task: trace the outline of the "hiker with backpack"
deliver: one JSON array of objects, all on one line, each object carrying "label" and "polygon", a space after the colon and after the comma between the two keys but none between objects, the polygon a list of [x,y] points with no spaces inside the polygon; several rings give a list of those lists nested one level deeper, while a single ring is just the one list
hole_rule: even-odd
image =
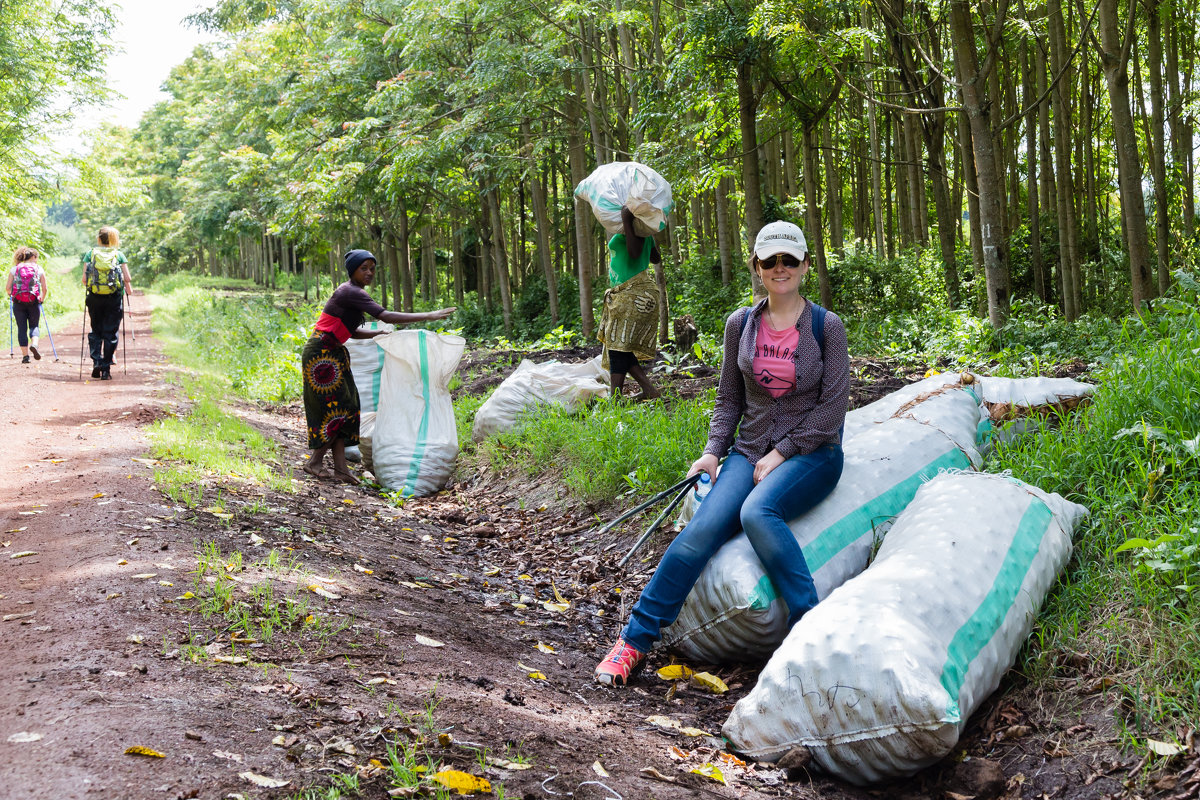
[{"label": "hiker with backpack", "polygon": [[[713,485],[692,518],[667,549],[660,564],[631,611],[630,619],[614,646],[594,672],[598,683],[622,686],[679,612],[705,565],[725,542],[744,530],[788,610],[789,627],[818,602],[815,586],[801,549],[787,523],[822,501],[835,488],[842,471],[841,431],[849,403],[849,361],[846,331],[841,320],[799,293],[812,262],[801,228],[782,220],[762,227],[755,242],[753,265],[768,292],[765,299],[735,312],[726,320],[722,369],[705,451],[692,465],[687,476],[708,473]],[[719,461],[728,454],[718,476]]]},{"label": "hiker with backpack", "polygon": [[123,300],[125,295],[132,295],[127,257],[118,249],[119,233],[115,228],[105,226],[98,230],[97,245],[83,255],[83,281],[86,291],[85,303],[91,325],[88,341],[93,366],[91,377],[111,381],[111,367],[118,340],[118,334],[123,318]]},{"label": "hiker with backpack", "polygon": [[38,346],[41,305],[48,296],[48,286],[44,270],[38,263],[38,251],[31,247],[19,247],[14,253],[14,264],[8,275],[5,292],[10,298],[12,315],[16,322],[19,346],[22,354],[21,363],[29,364],[31,352],[34,360],[41,360],[41,355]]}]

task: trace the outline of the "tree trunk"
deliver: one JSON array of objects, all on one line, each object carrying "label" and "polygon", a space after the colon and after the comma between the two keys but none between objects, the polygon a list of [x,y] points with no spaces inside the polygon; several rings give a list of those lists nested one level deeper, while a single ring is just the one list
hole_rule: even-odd
[{"label": "tree trunk", "polygon": [[[740,60],[736,70],[742,154],[742,170],[745,210],[745,239],[751,251],[759,230],[763,224],[763,200],[760,176],[760,162],[756,122],[759,98],[753,85],[751,64]],[[757,300],[765,296],[765,288],[752,269],[751,278],[753,296]]]},{"label": "tree trunk", "polygon": [[1165,78],[1167,85],[1167,115],[1171,132],[1172,166],[1176,183],[1180,186],[1182,237],[1190,242],[1194,218],[1194,197],[1188,176],[1187,164],[1191,145],[1191,140],[1183,121],[1184,107],[1184,96],[1180,81],[1179,54],[1180,31],[1188,28],[1176,20],[1177,3],[1172,2],[1167,5],[1169,22],[1166,28],[1167,37]]},{"label": "tree trunk", "polygon": [[1044,303],[1048,301],[1045,271],[1042,252],[1037,172],[1038,154],[1037,139],[1038,107],[1033,104],[1037,96],[1030,48],[1037,48],[1037,43],[1027,41],[1021,51],[1021,69],[1024,77],[1022,92],[1023,103],[1028,109],[1025,122],[1026,189],[1029,232],[1029,250],[1031,275],[1034,293]]},{"label": "tree trunk", "polygon": [[[881,157],[879,143],[879,136],[874,99],[874,81],[869,79],[867,83],[868,100],[867,105],[871,168],[871,192],[876,254],[881,259],[886,257],[884,230],[883,203],[884,188],[881,173]],[[866,46],[866,62],[871,63],[871,50],[869,42]],[[866,13],[864,9],[863,14],[865,21]]]},{"label": "tree trunk", "polygon": [[978,316],[983,316],[987,310],[986,278],[984,274],[984,255],[982,247],[982,234],[980,228],[980,209],[978,185],[975,166],[975,160],[971,138],[970,124],[965,114],[959,113],[958,118],[959,147],[966,190],[972,260],[972,270],[975,277],[975,311]]},{"label": "tree trunk", "polygon": [[[1054,117],[1054,143],[1057,197],[1056,207],[1059,232],[1059,277],[1064,316],[1069,321],[1076,320],[1083,310],[1079,306],[1080,288],[1077,284],[1078,267],[1077,246],[1078,239],[1074,200],[1072,196],[1073,184],[1070,159],[1071,149],[1071,126],[1069,99],[1070,81],[1064,76],[1050,94]],[[1050,74],[1057,75],[1065,68],[1066,41],[1064,20],[1060,0],[1048,0],[1047,7],[1050,41]]]},{"label": "tree trunk", "polygon": [[728,177],[722,177],[718,182],[716,190],[716,214],[718,245],[720,261],[722,286],[727,286],[731,283],[733,278],[734,248],[737,236],[731,223],[730,216],[729,200],[728,196],[732,182]]},{"label": "tree trunk", "polygon": [[824,154],[826,185],[826,202],[829,217],[830,245],[834,252],[840,255],[844,248],[844,237],[841,180],[832,138],[832,129],[834,125],[834,119],[831,114],[826,116],[825,124],[820,126],[820,132]]},{"label": "tree trunk", "polygon": [[989,322],[998,330],[1007,319],[1010,297],[1007,269],[1007,255],[1003,237],[1002,179],[995,172],[996,162],[990,115],[991,104],[983,89],[986,79],[980,72],[969,3],[965,0],[952,0],[950,7],[950,20],[954,44],[956,73],[960,83],[964,112],[968,117],[979,195],[980,229],[987,289]]},{"label": "tree trunk", "polygon": [[1148,71],[1150,86],[1151,120],[1148,132],[1154,145],[1150,153],[1155,196],[1155,239],[1157,262],[1158,294],[1162,295],[1167,292],[1170,282],[1170,262],[1169,221],[1170,201],[1167,182],[1165,151],[1166,147],[1163,75],[1163,51],[1161,18],[1164,12],[1164,7],[1159,0],[1146,0],[1148,17],[1147,42]]},{"label": "tree trunk", "polygon": [[1142,172],[1130,102],[1127,55],[1128,51],[1124,49],[1116,0],[1099,0],[1098,16],[1100,32],[1099,53],[1109,92],[1116,151],[1123,221],[1125,228],[1130,269],[1132,300],[1135,313],[1141,314],[1150,279],[1148,236],[1142,187]]},{"label": "tree trunk", "polygon": [[818,199],[818,182],[817,177],[820,166],[820,152],[818,146],[818,133],[816,123],[802,130],[802,142],[804,166],[804,191],[807,210],[806,217],[806,237],[810,253],[818,274],[820,302],[826,309],[833,310],[833,298],[826,260]]},{"label": "tree trunk", "polygon": [[484,197],[490,216],[492,240],[491,247],[500,297],[505,335],[511,337],[513,330],[513,299],[511,290],[509,266],[498,186],[494,185],[484,191]]}]

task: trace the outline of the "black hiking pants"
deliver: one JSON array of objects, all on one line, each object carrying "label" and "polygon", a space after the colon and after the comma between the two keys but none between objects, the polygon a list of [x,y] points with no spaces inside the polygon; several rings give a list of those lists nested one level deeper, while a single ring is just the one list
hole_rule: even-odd
[{"label": "black hiking pants", "polygon": [[86,306],[89,316],[91,329],[88,335],[88,340],[91,359],[96,367],[111,367],[118,342],[118,336],[123,314],[123,294],[118,291],[111,294],[88,293],[86,297]]},{"label": "black hiking pants", "polygon": [[40,305],[36,301],[28,302],[12,300],[12,312],[17,328],[18,342],[21,347],[26,347],[29,343],[29,336],[38,336],[40,320]]}]

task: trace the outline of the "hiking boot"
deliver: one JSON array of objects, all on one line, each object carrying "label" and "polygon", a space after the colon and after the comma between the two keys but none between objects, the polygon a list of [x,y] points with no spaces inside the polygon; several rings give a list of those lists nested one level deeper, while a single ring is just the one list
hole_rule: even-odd
[{"label": "hiking boot", "polygon": [[34,360],[40,360],[41,356],[37,346],[32,344],[31,344],[29,348]]},{"label": "hiking boot", "polygon": [[21,359],[21,363],[26,364],[30,363],[30,358],[27,354]]},{"label": "hiking boot", "polygon": [[597,682],[607,685],[625,685],[630,675],[645,657],[644,653],[638,651],[627,644],[623,638],[619,638],[605,658],[595,669],[594,676]]},{"label": "hiking boot", "polygon": [[106,367],[101,368],[100,376],[100,380],[105,381],[113,379],[110,373],[110,368]]},{"label": "hiking boot", "polygon": [[100,378],[102,369],[99,365],[94,365],[91,374],[91,378]]}]

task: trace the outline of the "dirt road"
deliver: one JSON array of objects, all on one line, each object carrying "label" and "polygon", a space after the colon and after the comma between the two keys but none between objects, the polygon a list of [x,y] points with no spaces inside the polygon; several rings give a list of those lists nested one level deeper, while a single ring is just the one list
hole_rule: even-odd
[{"label": "dirt road", "polygon": [[[588,540],[589,510],[538,499],[539,488],[481,482],[396,508],[361,490],[297,479],[294,493],[272,493],[219,476],[197,508],[168,501],[154,487],[144,427],[180,402],[165,379],[167,368],[140,312],[130,320],[138,342],[127,354],[128,372],[109,382],[79,380],[78,364],[63,353],[69,335],[56,331],[62,362],[0,362],[0,423],[10,435],[0,457],[0,754],[0,796],[7,798],[169,798],[282,797],[350,774],[366,797],[407,796],[388,758],[425,757],[491,781],[493,794],[510,798],[873,797],[925,798],[963,789],[953,760],[878,794],[808,775],[789,783],[780,769],[722,759],[719,737],[692,737],[648,720],[654,714],[716,735],[733,702],[753,686],[753,670],[723,669],[732,693],[722,697],[662,682],[649,670],[625,691],[604,690],[589,681],[592,666],[618,629],[623,593],[635,592],[646,577],[612,571],[609,543]],[[1045,756],[1044,739],[1080,723],[1098,737],[1104,704],[1055,716],[1035,701],[996,699],[978,716],[963,750],[1004,763],[1002,787],[1008,797],[1108,798],[1123,791],[1108,771],[1124,765],[1109,746],[1098,744],[1073,761]],[[287,445],[285,463],[300,477],[302,423],[296,408],[242,407],[240,415]],[[721,766],[729,786],[690,772],[706,762]],[[1014,744],[994,734],[1023,726],[1040,732]],[[162,756],[127,753],[142,747]]]}]

